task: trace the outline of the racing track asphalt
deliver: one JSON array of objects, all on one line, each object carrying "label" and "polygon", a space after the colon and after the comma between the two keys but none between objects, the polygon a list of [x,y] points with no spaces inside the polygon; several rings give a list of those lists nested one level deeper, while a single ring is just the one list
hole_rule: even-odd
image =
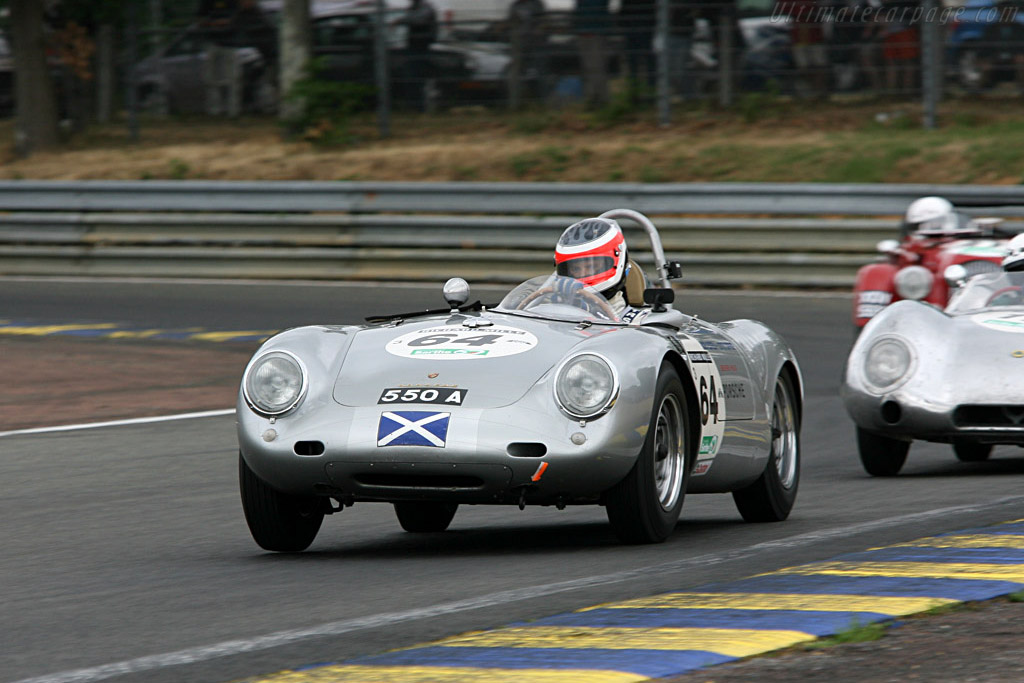
[{"label": "racing track asphalt", "polygon": [[[250,540],[237,501],[233,423],[229,416],[48,434],[17,435],[0,438],[0,478],[6,489],[0,504],[0,614],[0,675],[7,681],[80,670],[82,675],[48,680],[224,681],[322,662],[335,662],[470,631],[547,617],[600,603],[678,591],[935,534],[1019,518],[1024,463],[1014,449],[1000,449],[991,463],[961,465],[942,446],[915,446],[904,476],[886,481],[863,475],[835,389],[849,340],[846,297],[790,297],[680,292],[679,307],[711,320],[750,316],[768,321],[791,341],[803,363],[808,397],[803,433],[804,472],[797,507],[788,523],[772,525],[743,524],[727,496],[690,496],[676,534],[659,547],[618,546],[599,508],[555,510],[476,507],[460,510],[449,533],[423,536],[403,534],[386,506],[359,505],[328,521],[311,551],[295,556],[265,555]],[[6,317],[42,324],[111,322],[135,329],[201,327],[211,330],[273,329],[312,321],[351,322],[366,313],[435,305],[437,289],[189,284],[62,283],[25,281],[4,282],[0,308]],[[111,665],[169,653],[180,654],[147,660],[151,668],[113,677]],[[97,339],[82,344],[119,344]]]}]

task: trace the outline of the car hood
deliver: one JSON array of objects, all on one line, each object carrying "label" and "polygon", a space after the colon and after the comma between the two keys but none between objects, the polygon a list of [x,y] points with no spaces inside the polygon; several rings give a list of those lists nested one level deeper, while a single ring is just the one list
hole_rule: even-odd
[{"label": "car hood", "polygon": [[582,329],[577,323],[548,321],[488,312],[477,316],[439,316],[391,325],[362,328],[352,340],[334,387],[333,398],[340,404],[354,407],[376,405],[387,388],[457,388],[467,390],[461,405],[470,408],[494,408],[514,403],[559,362],[576,344],[598,335],[623,332],[623,327],[598,325]]}]

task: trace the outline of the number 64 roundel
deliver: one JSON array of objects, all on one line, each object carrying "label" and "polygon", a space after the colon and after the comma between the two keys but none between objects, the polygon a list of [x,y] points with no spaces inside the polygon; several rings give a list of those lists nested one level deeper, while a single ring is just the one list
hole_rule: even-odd
[{"label": "number 64 roundel", "polygon": [[528,352],[538,345],[537,337],[529,331],[511,327],[464,328],[460,324],[426,328],[404,334],[389,341],[385,347],[387,352],[400,357],[433,360],[474,360],[507,356]]},{"label": "number 64 roundel", "polygon": [[726,404],[720,371],[711,353],[695,340],[683,340],[683,347],[689,362],[698,396],[702,436],[698,454],[696,471],[706,471],[707,466],[717,453],[723,437],[726,414]]}]

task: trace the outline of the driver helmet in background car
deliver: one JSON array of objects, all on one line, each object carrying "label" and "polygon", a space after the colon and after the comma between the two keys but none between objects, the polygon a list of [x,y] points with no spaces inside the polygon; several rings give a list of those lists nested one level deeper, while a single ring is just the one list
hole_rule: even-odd
[{"label": "driver helmet in background car", "polygon": [[928,235],[945,234],[956,230],[958,221],[953,204],[944,198],[935,196],[928,196],[916,200],[910,204],[906,212],[902,228],[903,235],[909,235],[913,234]]},{"label": "driver helmet in background car", "polygon": [[601,293],[609,300],[623,289],[628,269],[628,258],[624,235],[617,221],[604,218],[589,218],[568,227],[558,240],[555,251],[556,274],[573,278]]},{"label": "driver helmet in background car", "polygon": [[1012,272],[1024,271],[1024,234],[1019,234],[1011,239],[1007,247],[1007,252],[1002,262],[1003,271]]}]

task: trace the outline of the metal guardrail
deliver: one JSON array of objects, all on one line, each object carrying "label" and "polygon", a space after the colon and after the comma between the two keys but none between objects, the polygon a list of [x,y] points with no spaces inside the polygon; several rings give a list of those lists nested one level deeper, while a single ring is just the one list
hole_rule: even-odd
[{"label": "metal guardrail", "polygon": [[[513,282],[549,269],[553,245],[561,229],[575,220],[613,208],[633,208],[654,218],[669,257],[684,264],[684,284],[708,286],[850,287],[858,267],[873,258],[877,241],[894,235],[896,220],[910,201],[926,194],[940,194],[965,207],[984,207],[987,215],[1022,215],[1024,187],[724,183],[714,184],[452,183],[117,181],[50,182],[0,181],[0,274],[13,274],[430,280],[458,274],[476,281]],[[638,248],[634,255],[641,264],[650,263],[650,255]],[[638,230],[630,244],[647,246]]]}]

